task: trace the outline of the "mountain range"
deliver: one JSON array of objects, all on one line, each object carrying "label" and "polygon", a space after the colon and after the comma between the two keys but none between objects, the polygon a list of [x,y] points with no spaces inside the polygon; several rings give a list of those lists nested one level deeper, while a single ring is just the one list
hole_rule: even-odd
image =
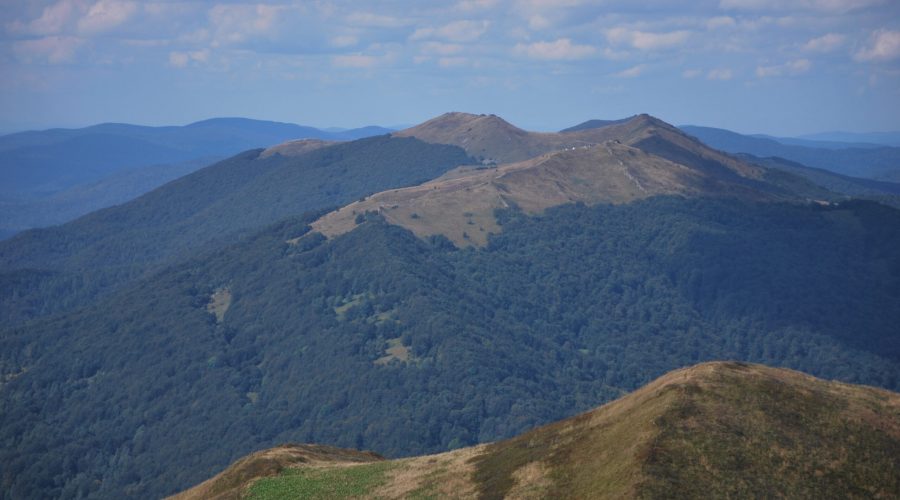
[{"label": "mountain range", "polygon": [[681,129],[712,147],[731,153],[743,153],[761,157],[777,157],[800,163],[806,166],[823,169],[847,176],[894,182],[900,181],[900,147],[866,144],[802,141],[786,139],[743,135],[722,129],[684,125]]},{"label": "mountain range", "polygon": [[15,133],[0,137],[0,229],[6,236],[28,228],[48,226],[66,222],[86,213],[127,201],[169,181],[239,152],[292,139],[307,138],[342,141],[389,133],[389,129],[370,127],[333,132],[292,124],[236,118],[217,118],[180,126],[153,127],[110,123],[78,129],[56,129]]},{"label": "mountain range", "polygon": [[[483,117],[453,113],[397,134],[421,137],[427,141],[461,146],[471,155],[482,154],[510,162],[497,167],[462,167],[429,182],[413,187],[385,192],[351,204],[316,221],[312,228],[330,238],[354,228],[356,215],[376,211],[388,221],[409,229],[419,236],[443,235],[460,247],[470,244],[485,245],[489,234],[500,232],[494,211],[511,207],[521,208],[525,213],[536,214],[550,207],[571,203],[623,203],[658,195],[725,196],[757,200],[791,200],[799,193],[787,191],[776,183],[765,181],[767,170],[718,153],[687,137],[669,125],[646,115],[615,122],[603,122],[603,126],[556,134],[525,132],[494,116]],[[518,161],[522,154],[533,154],[534,158]],[[474,134],[478,141],[468,141],[466,133]],[[512,148],[516,153],[506,153],[501,148]]]},{"label": "mountain range", "polygon": [[849,143],[856,143],[873,144],[900,147],[900,131],[878,132],[860,133],[835,131],[833,132],[826,132],[804,135],[799,138],[804,139],[818,141],[827,141]]},{"label": "mountain range", "polygon": [[900,465],[900,395],[867,387],[828,382],[788,370],[745,363],[706,363],[671,372],[628,395],[596,409],[531,431],[504,441],[427,456],[386,461],[374,453],[307,445],[284,445],[244,457],[213,478],[171,498],[175,500],[300,497],[305,498],[653,498],[766,497],[803,498],[888,498],[900,495],[900,480],[894,473]]},{"label": "mountain range", "polygon": [[[240,456],[287,442],[319,443],[297,451],[356,460],[374,457],[325,447],[368,449],[392,458],[443,452],[506,439],[613,401],[674,369],[706,361],[730,359],[796,369],[821,377],[893,390],[900,388],[900,212],[882,203],[857,199],[756,159],[726,154],[647,114],[553,134],[524,131],[496,116],[449,113],[401,132],[351,141],[297,140],[245,152],[190,174],[126,203],[54,228],[32,230],[0,243],[0,309],[7,320],[0,331],[0,486],[6,497],[155,497],[177,493],[216,474]],[[482,486],[496,495],[515,487],[519,462],[500,444]],[[815,404],[794,408],[812,420]],[[760,367],[746,370],[779,379]]]}]

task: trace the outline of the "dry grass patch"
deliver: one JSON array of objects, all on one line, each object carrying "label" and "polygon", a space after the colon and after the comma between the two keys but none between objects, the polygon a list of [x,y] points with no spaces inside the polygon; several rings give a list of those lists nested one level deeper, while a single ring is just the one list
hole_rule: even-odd
[{"label": "dry grass patch", "polygon": [[513,473],[514,485],[505,498],[513,500],[534,500],[547,498],[547,494],[552,485],[552,481],[549,476],[549,468],[541,462],[530,462]]},{"label": "dry grass patch", "polygon": [[333,141],[326,141],[314,139],[301,139],[289,141],[267,148],[260,154],[259,158],[263,159],[277,154],[282,156],[289,157],[300,156],[308,152],[338,143]]},{"label": "dry grass patch", "polygon": [[215,291],[210,297],[210,301],[207,305],[207,312],[215,315],[217,323],[221,323],[224,319],[226,313],[232,302],[232,294],[229,287],[221,287]]},{"label": "dry grass patch", "polygon": [[372,492],[374,498],[397,499],[412,499],[477,498],[477,492],[472,477],[474,470],[473,458],[484,452],[485,444],[449,452],[397,461],[397,467],[388,473],[388,479],[384,485]]},{"label": "dry grass patch", "polygon": [[375,365],[385,365],[395,360],[404,363],[410,361],[411,355],[409,349],[403,345],[400,338],[387,340],[388,346],[385,352],[388,354],[374,361]]}]

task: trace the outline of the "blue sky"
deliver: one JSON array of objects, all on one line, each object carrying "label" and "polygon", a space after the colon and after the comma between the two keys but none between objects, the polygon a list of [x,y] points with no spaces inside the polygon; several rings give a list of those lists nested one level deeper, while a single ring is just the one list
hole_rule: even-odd
[{"label": "blue sky", "polygon": [[517,125],[535,130],[555,130],[592,118],[618,118],[645,111],[672,123],[718,126],[740,131],[792,135],[829,130],[900,130],[900,3],[896,0],[746,0],[646,1],[586,0],[330,1],[215,2],[180,0],[4,0],[0,6],[0,130],[5,131],[116,121],[145,124],[181,124],[216,116],[241,116],[321,126],[416,123],[450,110],[497,114]]}]

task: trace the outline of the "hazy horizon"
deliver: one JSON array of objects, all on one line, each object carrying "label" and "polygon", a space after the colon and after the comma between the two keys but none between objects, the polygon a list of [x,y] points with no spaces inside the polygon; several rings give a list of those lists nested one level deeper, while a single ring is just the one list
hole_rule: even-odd
[{"label": "hazy horizon", "polygon": [[236,116],[322,127],[344,127],[419,123],[449,110],[496,114],[520,127],[533,130],[558,130],[593,118],[614,119],[647,112],[671,123],[721,127],[739,132],[791,136],[834,131],[867,132],[900,130],[900,4],[883,0],[805,0],[793,3],[764,0],[710,0],[685,4],[664,0],[641,2],[578,0],[462,0],[437,7],[399,0],[359,3],[337,1],[203,2],[199,1],[63,0],[39,1],[15,0],[0,6],[1,132],[84,126],[111,121],[146,125],[180,125],[220,116]]}]

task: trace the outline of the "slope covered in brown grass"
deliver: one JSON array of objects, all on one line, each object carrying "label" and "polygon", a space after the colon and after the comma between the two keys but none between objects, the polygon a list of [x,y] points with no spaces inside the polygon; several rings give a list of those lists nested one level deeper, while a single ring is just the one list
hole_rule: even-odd
[{"label": "slope covered in brown grass", "polygon": [[[900,394],[868,387],[826,381],[789,370],[742,363],[712,362],[671,372],[630,394],[592,411],[536,429],[509,440],[430,456],[359,465],[369,457],[352,455],[342,463],[296,463],[287,467],[330,467],[329,480],[351,483],[358,477],[366,477],[365,489],[354,489],[350,497],[385,498],[825,498],[898,498],[900,487]],[[253,488],[253,477],[236,475],[244,459],[216,477],[242,477],[240,488],[232,479],[227,490],[256,498],[267,498],[267,492],[283,490]],[[216,478],[184,493],[182,498],[215,498]],[[272,481],[293,481],[294,491],[322,491],[306,488],[315,476],[280,475]]]},{"label": "slope covered in brown grass", "polygon": [[421,237],[442,234],[458,246],[483,246],[490,235],[501,230],[495,216],[496,209],[516,207],[532,215],[550,207],[571,203],[623,203],[658,195],[679,195],[693,197],[732,197],[761,201],[805,199],[810,191],[802,181],[791,184],[783,179],[775,181],[765,168],[750,164],[708,147],[669,124],[648,115],[640,115],[600,127],[560,133],[539,133],[522,130],[493,115],[474,115],[463,113],[448,113],[394,135],[413,136],[423,141],[461,146],[473,157],[497,160],[501,164],[461,167],[423,185],[379,193],[328,214],[313,224],[314,229],[330,238],[351,231],[367,212],[380,214],[390,223],[405,227]]},{"label": "slope covered in brown grass", "polygon": [[695,167],[671,161],[617,141],[608,141],[597,145],[583,146],[545,154],[525,161],[488,168],[463,167],[422,185],[379,193],[328,214],[313,224],[314,229],[329,237],[337,236],[353,229],[361,213],[378,212],[389,222],[409,229],[421,237],[442,234],[459,246],[484,245],[489,234],[501,231],[494,214],[496,209],[517,207],[533,215],[550,207],[571,203],[624,203],[657,195],[712,196],[731,196],[756,200],[779,199],[779,195],[737,175],[720,175]]},{"label": "slope covered in brown grass", "polygon": [[338,143],[335,141],[328,141],[316,139],[299,139],[284,142],[270,147],[266,149],[260,154],[259,158],[267,158],[276,154],[287,157],[300,156],[308,152]]},{"label": "slope covered in brown grass", "polygon": [[523,130],[494,115],[479,115],[451,111],[413,127],[396,132],[392,135],[402,137],[415,137],[425,142],[455,145],[463,148],[472,157],[499,163],[509,163],[527,160],[549,152],[600,144],[614,140],[689,166],[715,168],[720,174],[730,169],[742,177],[760,178],[764,169],[746,164],[728,155],[712,149],[668,123],[646,114],[640,114],[626,120],[614,121],[605,126],[566,132],[535,132]]}]

